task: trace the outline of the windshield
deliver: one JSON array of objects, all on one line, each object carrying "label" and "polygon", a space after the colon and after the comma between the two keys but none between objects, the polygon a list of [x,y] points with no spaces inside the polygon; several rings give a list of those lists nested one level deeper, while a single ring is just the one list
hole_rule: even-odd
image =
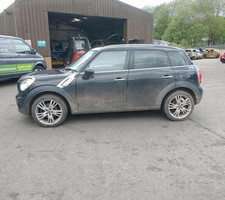
[{"label": "windshield", "polygon": [[95,50],[91,50],[89,51],[77,60],[66,67],[66,69],[70,69],[72,70],[79,71],[79,69],[81,69],[84,65],[85,64],[90,60],[92,56],[96,54],[98,52]]},{"label": "windshield", "polygon": [[85,41],[83,40],[77,40],[76,42],[76,46],[77,50],[85,50],[86,49],[85,45]]}]

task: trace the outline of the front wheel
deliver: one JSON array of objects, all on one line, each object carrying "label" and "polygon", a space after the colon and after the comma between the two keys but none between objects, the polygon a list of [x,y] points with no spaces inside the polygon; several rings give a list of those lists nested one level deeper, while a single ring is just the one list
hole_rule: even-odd
[{"label": "front wheel", "polygon": [[64,122],[67,116],[68,112],[68,108],[64,100],[58,96],[50,94],[46,94],[39,97],[35,100],[31,108],[31,115],[35,122],[42,126],[47,127],[54,127],[58,126]]},{"label": "front wheel", "polygon": [[165,113],[168,118],[173,121],[182,121],[188,118],[193,111],[194,109],[194,101],[192,96],[188,93],[184,91],[177,91],[171,94],[165,99],[163,107]]}]

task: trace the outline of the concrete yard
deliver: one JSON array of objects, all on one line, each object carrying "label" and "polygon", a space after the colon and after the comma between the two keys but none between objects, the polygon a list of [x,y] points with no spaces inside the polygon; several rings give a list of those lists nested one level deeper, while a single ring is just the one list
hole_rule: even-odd
[{"label": "concrete yard", "polygon": [[202,70],[204,95],[201,103],[197,105],[189,120],[182,122],[171,122],[159,111],[100,114],[70,116],[62,126],[55,128],[43,128],[34,123],[30,116],[24,116],[17,111],[15,96],[17,92],[15,80],[0,82],[0,112],[1,116],[0,121],[0,200],[221,200],[225,198],[225,64],[220,63],[218,59],[203,60],[193,61]]}]

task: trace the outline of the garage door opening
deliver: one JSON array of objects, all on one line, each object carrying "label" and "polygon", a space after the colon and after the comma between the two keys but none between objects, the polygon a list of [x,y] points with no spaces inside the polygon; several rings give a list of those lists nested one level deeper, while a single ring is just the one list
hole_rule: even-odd
[{"label": "garage door opening", "polygon": [[53,67],[62,67],[67,56],[66,50],[68,49],[71,37],[84,37],[88,39],[90,43],[91,48],[108,45],[116,44],[120,44],[125,42],[127,37],[126,29],[126,25],[127,21],[124,19],[111,18],[92,16],[77,15],[71,14],[53,13],[49,12],[48,15],[49,23],[49,27],[51,46],[51,51],[52,61]]}]

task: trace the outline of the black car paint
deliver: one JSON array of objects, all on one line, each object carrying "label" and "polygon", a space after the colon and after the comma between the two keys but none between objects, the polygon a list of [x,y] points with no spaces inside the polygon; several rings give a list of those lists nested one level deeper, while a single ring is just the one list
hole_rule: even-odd
[{"label": "black car paint", "polygon": [[[33,65],[32,69],[33,71],[36,66],[42,66],[43,69],[47,69],[47,67],[46,63],[44,59],[40,54],[30,47],[31,51],[30,53],[26,53],[22,54],[16,53],[15,47],[13,41],[14,40],[18,40],[23,42],[26,43],[23,39],[15,37],[7,36],[0,35],[0,39],[6,39],[10,40],[12,50],[14,51],[10,53],[0,53],[0,68],[2,64],[3,65],[17,65],[21,64],[21,65],[29,63],[32,63]],[[0,81],[12,78],[17,78],[21,77],[26,74],[32,72],[30,71],[24,71],[26,72],[22,72],[4,73],[0,73]]]},{"label": "black car paint", "polygon": [[[132,70],[132,52],[137,49],[140,50],[148,50],[155,49],[165,51],[178,51],[178,49],[170,47],[163,47],[147,45],[120,45],[118,46],[110,46],[96,49],[97,53],[94,54],[92,58],[88,60],[78,72],[74,72],[69,70],[56,70],[46,71],[39,73],[33,73],[22,77],[18,82],[18,89],[20,83],[29,76],[35,77],[35,82],[28,89],[23,92],[19,91],[16,97],[19,111],[25,114],[30,114],[30,108],[32,103],[37,96],[46,93],[55,93],[65,99],[70,108],[71,113],[74,114],[106,112],[123,111],[148,110],[155,110],[160,109],[164,98],[168,94],[172,91],[179,88],[190,91],[195,101],[195,104],[199,103],[202,97],[203,91],[198,82],[198,75],[197,68],[191,64],[187,66],[172,66],[165,69],[161,68],[156,69]],[[83,78],[85,69],[88,68],[90,62],[100,53],[104,51],[117,51],[122,49],[129,52],[127,55],[127,59],[124,70],[108,72],[107,73],[101,72],[94,73],[93,78],[85,79]],[[71,74],[74,74],[74,81],[67,86],[63,88],[56,87],[60,82]],[[167,76],[171,75],[173,79],[163,79],[162,76]],[[125,79],[120,81],[119,79]]]}]

